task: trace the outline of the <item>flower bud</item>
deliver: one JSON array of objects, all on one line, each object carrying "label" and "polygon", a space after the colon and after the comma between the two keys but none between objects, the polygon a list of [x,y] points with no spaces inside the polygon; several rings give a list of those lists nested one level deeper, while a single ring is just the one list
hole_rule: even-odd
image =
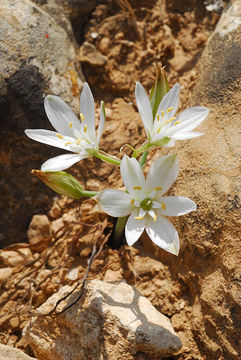
[{"label": "flower bud", "polygon": [[40,170],[32,170],[32,174],[36,176],[46,184],[46,185],[57,193],[75,199],[79,199],[82,197],[84,197],[83,192],[83,188],[78,180],[71,175],[66,172],[62,171],[46,171],[44,172]]},{"label": "flower bud", "polygon": [[161,69],[157,63],[156,65],[156,79],[154,84],[151,89],[150,96],[151,105],[152,107],[153,119],[155,119],[156,113],[159,105],[163,97],[167,94],[169,90],[169,86],[167,78],[166,73],[163,66]]}]

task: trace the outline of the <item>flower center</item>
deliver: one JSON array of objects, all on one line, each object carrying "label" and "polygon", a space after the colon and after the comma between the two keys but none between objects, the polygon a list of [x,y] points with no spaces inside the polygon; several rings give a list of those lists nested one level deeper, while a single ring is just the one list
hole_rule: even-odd
[{"label": "flower center", "polygon": [[140,206],[143,210],[147,211],[151,210],[152,206],[152,200],[149,198],[145,198],[147,199],[142,200],[140,204]]}]

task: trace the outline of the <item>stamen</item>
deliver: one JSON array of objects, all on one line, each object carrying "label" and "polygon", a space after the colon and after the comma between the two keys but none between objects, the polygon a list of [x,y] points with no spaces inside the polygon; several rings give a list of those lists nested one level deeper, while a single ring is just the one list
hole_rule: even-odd
[{"label": "stamen", "polygon": [[134,205],[135,201],[133,198],[131,201],[131,205]]},{"label": "stamen", "polygon": [[69,124],[69,127],[72,128],[73,123],[72,120]]},{"label": "stamen", "polygon": [[158,134],[161,130],[161,129],[160,127],[157,131]]},{"label": "stamen", "polygon": [[155,223],[157,220],[157,215],[155,213],[153,220]]},{"label": "stamen", "polygon": [[141,190],[143,189],[139,186],[135,186],[134,188],[133,186],[133,190]]},{"label": "stamen", "polygon": [[157,114],[157,119],[158,123],[160,120],[160,116],[161,115]]},{"label": "stamen", "polygon": [[169,121],[170,122],[171,122],[177,118],[174,116],[170,118]]},{"label": "stamen", "polygon": [[81,138],[78,138],[76,141],[76,145],[79,145],[81,141]]},{"label": "stamen", "polygon": [[164,111],[162,109],[161,114],[162,119],[165,115]]},{"label": "stamen", "polygon": [[167,109],[166,112],[168,113],[174,109],[175,108],[171,107]]},{"label": "stamen", "polygon": [[83,131],[86,133],[87,131],[87,124],[85,124],[84,127]]},{"label": "stamen", "polygon": [[174,124],[174,126],[180,123],[180,121],[176,121]]},{"label": "stamen", "polygon": [[80,117],[81,121],[84,121],[85,119],[84,115],[82,114],[84,113],[80,113]]},{"label": "stamen", "polygon": [[166,210],[166,206],[164,202],[162,202],[161,205],[162,210]]},{"label": "stamen", "polygon": [[56,132],[56,136],[61,139],[65,139],[64,138],[61,134],[57,133]]},{"label": "stamen", "polygon": [[144,218],[144,216],[138,216],[133,218],[136,220],[143,220]]},{"label": "stamen", "polygon": [[159,191],[163,190],[163,188],[158,186],[153,189],[155,191]]},{"label": "stamen", "polygon": [[69,141],[65,143],[65,146],[72,144],[73,143]]}]

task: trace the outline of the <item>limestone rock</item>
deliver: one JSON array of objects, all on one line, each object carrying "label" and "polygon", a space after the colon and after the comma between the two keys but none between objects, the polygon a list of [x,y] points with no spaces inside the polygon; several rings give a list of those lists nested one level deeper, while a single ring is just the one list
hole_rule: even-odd
[{"label": "limestone rock", "polygon": [[[129,360],[134,359],[134,355],[139,351],[155,356],[169,356],[175,354],[181,347],[181,342],[175,333],[168,318],[157,311],[146,298],[142,296],[139,292],[124,281],[112,283],[107,283],[97,280],[88,281],[86,295],[76,304],[61,315],[56,317],[36,317],[24,328],[24,333],[28,342],[39,360],[51,359],[56,360],[68,360],[116,359],[124,359]],[[42,314],[46,313],[54,306],[57,300],[70,291],[71,287],[65,286],[56,294],[51,297],[37,311]],[[74,300],[79,292],[75,292],[68,300],[63,302],[59,309]]]},{"label": "limestone rock", "polygon": [[[227,360],[234,360],[240,358],[240,341],[241,335],[239,323],[240,313],[240,301],[237,296],[241,293],[239,268],[241,248],[240,238],[241,220],[240,216],[241,180],[240,172],[241,152],[241,128],[240,124],[241,102],[241,2],[237,0],[227,5],[214,33],[210,39],[199,63],[197,84],[192,97],[192,106],[203,105],[210,108],[210,115],[197,130],[206,133],[203,137],[178,143],[178,155],[181,171],[173,190],[177,194],[186,196],[197,202],[198,210],[178,220],[180,227],[183,231],[180,257],[183,261],[178,271],[180,279],[191,289],[193,308],[193,312],[190,317],[197,341],[208,359],[223,358]],[[176,260],[165,254],[161,254],[161,258],[164,262],[168,261],[170,266],[176,274]],[[203,320],[195,323],[195,314],[199,314]]]},{"label": "limestone rock", "polygon": [[33,244],[41,240],[41,239],[48,238],[50,235],[50,224],[51,224],[47,216],[45,215],[34,215],[31,222],[29,227],[28,234],[29,243],[32,244]]},{"label": "limestone rock", "polygon": [[46,208],[54,194],[30,174],[31,168],[39,168],[42,163],[52,156],[59,154],[58,149],[29,140],[24,133],[25,128],[35,128],[52,129],[44,111],[43,99],[47,94],[52,93],[59,96],[77,111],[79,106],[78,99],[83,77],[80,67],[79,62],[75,60],[75,43],[70,22],[61,1],[19,1],[1,0],[0,29],[0,61],[1,65],[0,94],[1,133],[0,165],[2,177],[1,181],[0,210],[1,215],[0,224],[0,231],[1,247],[12,242],[22,241],[25,237],[30,214],[43,212]]},{"label": "limestone rock", "polygon": [[0,259],[3,263],[5,265],[14,267],[23,264],[25,264],[33,259],[32,253],[30,249],[28,248],[21,248],[16,251],[12,250],[1,250],[0,253]]},{"label": "limestone rock", "polygon": [[37,360],[37,359],[30,357],[21,351],[17,349],[7,345],[0,344],[0,360]]}]

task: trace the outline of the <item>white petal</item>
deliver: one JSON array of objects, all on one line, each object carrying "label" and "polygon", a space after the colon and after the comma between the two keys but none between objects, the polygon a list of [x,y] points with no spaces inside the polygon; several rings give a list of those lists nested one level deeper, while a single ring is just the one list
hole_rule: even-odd
[{"label": "white petal", "polygon": [[177,133],[173,135],[172,134],[172,139],[177,140],[185,140],[195,138],[201,136],[205,135],[203,134],[205,133],[197,132],[179,132],[181,133]]},{"label": "white petal", "polygon": [[172,131],[174,133],[178,133],[181,131],[189,132],[196,128],[207,116],[209,112],[209,109],[205,107],[194,107],[185,110],[177,116],[177,117],[176,121],[180,121],[181,122],[174,126],[168,131]]},{"label": "white petal", "polygon": [[[120,169],[122,178],[125,186],[129,193],[137,200],[139,199],[139,194],[140,196],[141,201],[142,199],[141,194],[142,196],[143,191],[145,191],[145,180],[141,167],[136,159],[132,158],[129,158],[126,154],[121,161]],[[133,189],[137,186],[141,188],[141,190],[135,190]]]},{"label": "white petal", "polygon": [[28,137],[36,141],[46,144],[63,149],[70,151],[69,145],[64,145],[68,142],[74,143],[76,139],[67,136],[63,136],[63,139],[60,139],[57,135],[57,133],[49,130],[39,129],[26,129],[25,132]]},{"label": "white petal", "polygon": [[70,127],[70,123],[72,123],[72,127],[75,128],[79,129],[80,126],[79,121],[73,112],[67,104],[60,98],[56,96],[52,95],[48,95],[44,100],[44,105],[46,113],[52,125],[57,131],[58,132],[64,135],[71,136],[73,135],[73,131]]},{"label": "white petal", "polygon": [[138,210],[135,209],[129,217],[126,224],[125,229],[125,234],[126,240],[128,245],[131,246],[137,241],[143,232],[145,228],[145,221],[146,223],[145,217],[143,220],[139,220],[133,219],[138,216]]},{"label": "white petal", "polygon": [[131,199],[130,195],[125,192],[120,190],[110,189],[105,189],[105,190],[101,192],[96,196],[96,200],[101,204],[102,210],[108,214],[109,215],[115,217],[122,217],[130,214],[132,210],[131,201],[132,197]]},{"label": "white petal", "polygon": [[147,137],[149,135],[148,132],[150,133],[153,126],[153,116],[150,101],[147,94],[142,85],[139,81],[138,83],[137,81],[135,91],[136,102],[137,104],[138,110],[142,119],[143,124],[147,133]]},{"label": "white petal", "polygon": [[178,175],[179,170],[177,158],[175,154],[171,155],[169,155],[161,157],[152,164],[150,169],[146,180],[146,184],[148,191],[152,192],[154,188],[159,187],[163,188],[162,189],[161,191],[158,191],[158,195],[160,195],[164,193],[169,189],[176,179]]},{"label": "white petal", "polygon": [[178,255],[180,246],[179,238],[178,234],[176,230],[173,226],[168,220],[163,218],[160,215],[155,222],[150,218],[148,219],[148,223],[146,227],[146,231],[149,236],[154,243],[158,246],[171,253],[175,255]]},{"label": "white petal", "polygon": [[196,205],[193,201],[188,198],[179,196],[169,196],[165,197],[162,197],[161,200],[165,204],[166,210],[161,209],[159,210],[163,215],[170,216],[178,216],[186,214],[197,209]]},{"label": "white petal", "polygon": [[58,171],[66,169],[72,166],[72,165],[85,158],[88,155],[72,154],[63,154],[65,155],[60,155],[55,157],[48,160],[44,163],[42,164],[41,169],[43,171]]},{"label": "white petal", "polygon": [[88,84],[88,83],[85,82],[81,93],[80,100],[80,111],[84,116],[85,120],[84,121],[87,125],[87,131],[89,135],[90,135],[92,139],[95,139],[96,135],[95,134],[95,105],[93,96]]},{"label": "white petal", "polygon": [[180,86],[179,84],[175,84],[172,88],[163,98],[160,104],[159,105],[157,112],[158,115],[159,113],[160,119],[162,116],[161,111],[165,111],[163,112],[166,113],[168,109],[172,108],[174,109],[169,112],[169,118],[170,118],[174,116],[177,110],[179,102],[179,94]]},{"label": "white petal", "polygon": [[105,108],[104,110],[105,105],[103,101],[101,101],[100,108],[100,120],[97,133],[97,144],[99,144],[100,138],[102,134],[104,128],[105,120]]}]

